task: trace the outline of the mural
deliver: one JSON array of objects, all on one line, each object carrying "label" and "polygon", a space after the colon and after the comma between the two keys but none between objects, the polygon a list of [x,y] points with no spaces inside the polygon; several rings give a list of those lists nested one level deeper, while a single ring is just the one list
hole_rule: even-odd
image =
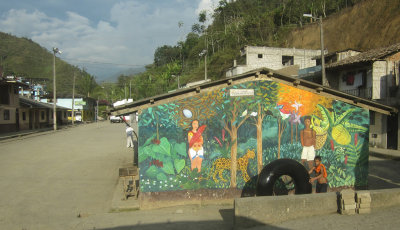
[{"label": "mural", "polygon": [[322,156],[322,163],[327,167],[329,187],[354,186],[363,186],[367,185],[368,167],[368,138],[369,114],[367,110],[280,83],[269,81],[253,81],[195,95],[179,101],[152,107],[142,111],[139,118],[139,150],[140,184],[142,192],[170,191],[192,189],[242,188],[251,184],[250,178],[257,175],[265,165],[274,160],[282,158],[291,158],[303,163],[307,167],[307,162],[301,160],[302,149],[313,141],[317,155]]}]

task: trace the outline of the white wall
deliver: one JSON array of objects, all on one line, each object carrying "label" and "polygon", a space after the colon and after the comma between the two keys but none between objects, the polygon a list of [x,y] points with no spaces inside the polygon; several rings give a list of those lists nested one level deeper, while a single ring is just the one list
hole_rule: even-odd
[{"label": "white wall", "polygon": [[387,93],[388,93],[388,87],[392,86],[391,81],[393,77],[393,65],[394,63],[390,61],[374,61],[373,66],[372,79],[373,87],[372,91],[373,95],[372,99],[383,99],[389,96]]},{"label": "white wall", "polygon": [[[0,124],[15,124],[16,122],[16,108],[14,107],[6,106],[2,106],[2,108],[0,110]],[[4,120],[4,111],[7,110],[9,111],[9,120]]]},{"label": "white wall", "polygon": [[[312,60],[312,58],[321,54],[320,50],[310,50],[291,48],[260,47],[248,46],[246,48],[246,62],[247,66],[253,69],[265,67],[275,70],[281,69],[286,67],[282,65],[282,56],[293,56],[294,60],[293,65],[298,65],[300,69],[311,67],[316,65],[316,60]],[[258,58],[258,54],[262,54],[262,58]]]},{"label": "white wall", "polygon": [[[375,146],[381,148],[387,148],[387,117],[386,115],[375,112],[375,123],[374,125],[370,125],[370,129],[369,133],[370,143],[371,146]],[[376,138],[372,138],[373,133],[374,134],[378,134]]]},{"label": "white wall", "polygon": [[[300,69],[316,66],[316,60],[312,60],[312,58],[321,54],[320,50],[311,50],[291,48],[260,47],[252,46],[246,46],[244,52],[241,53],[246,56],[246,65],[240,65],[233,67],[226,71],[226,77],[230,77],[260,68],[269,68],[273,70],[278,70],[288,66],[282,65],[282,56],[293,56],[293,65],[298,65]],[[262,56],[260,59],[258,56],[260,53]]]}]

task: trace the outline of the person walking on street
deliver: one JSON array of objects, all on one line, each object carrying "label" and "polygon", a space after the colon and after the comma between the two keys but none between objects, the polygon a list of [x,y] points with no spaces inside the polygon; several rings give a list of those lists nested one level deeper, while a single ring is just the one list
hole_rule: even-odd
[{"label": "person walking on street", "polygon": [[133,128],[128,125],[126,125],[126,129],[127,141],[127,148],[133,148]]}]

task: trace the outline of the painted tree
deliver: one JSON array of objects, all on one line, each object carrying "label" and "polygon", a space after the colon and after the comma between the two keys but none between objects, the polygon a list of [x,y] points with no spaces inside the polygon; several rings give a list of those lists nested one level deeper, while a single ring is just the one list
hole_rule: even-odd
[{"label": "painted tree", "polygon": [[232,96],[229,89],[248,89],[250,85],[244,84],[236,85],[229,88],[222,89],[222,93],[223,103],[215,104],[214,107],[217,110],[221,117],[223,125],[223,127],[228,133],[230,137],[231,149],[230,156],[231,162],[231,166],[230,177],[231,175],[230,186],[232,188],[236,188],[237,184],[237,159],[238,137],[238,130],[250,116],[247,109],[248,105],[245,98],[248,97],[253,97],[251,96]]},{"label": "painted tree", "polygon": [[173,117],[177,122],[178,126],[184,129],[191,129],[191,123],[193,120],[197,120],[201,123],[207,120],[212,118],[217,115],[217,111],[213,109],[214,105],[222,103],[223,99],[223,93],[220,91],[208,91],[208,92],[197,94],[189,98],[178,101],[175,103],[176,105]]},{"label": "painted tree", "polygon": [[259,174],[263,168],[262,155],[263,150],[262,139],[262,135],[263,121],[265,117],[275,106],[277,99],[278,91],[279,87],[279,83],[274,82],[270,81],[260,81],[255,84],[255,95],[253,99],[249,97],[244,99],[247,103],[250,110],[255,111],[249,114],[253,117],[254,124],[256,126],[257,140],[257,148],[256,146],[257,154],[257,169]]},{"label": "painted tree", "polygon": [[152,126],[154,125],[156,129],[156,136],[154,140],[155,142],[159,143],[160,137],[160,127],[167,129],[176,124],[172,122],[171,122],[175,113],[175,109],[177,105],[173,103],[168,103],[170,104],[165,104],[148,108],[143,114],[142,112],[141,118],[139,122],[139,126]]}]

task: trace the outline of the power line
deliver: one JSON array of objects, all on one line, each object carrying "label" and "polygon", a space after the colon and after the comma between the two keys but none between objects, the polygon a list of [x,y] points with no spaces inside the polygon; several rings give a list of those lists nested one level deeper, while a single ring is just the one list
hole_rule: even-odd
[{"label": "power line", "polygon": [[70,58],[61,58],[59,59],[66,60],[75,61],[79,63],[83,63],[96,64],[113,65],[125,66],[140,67],[147,65],[148,64],[129,64],[119,63],[103,62],[98,61],[82,60]]}]

